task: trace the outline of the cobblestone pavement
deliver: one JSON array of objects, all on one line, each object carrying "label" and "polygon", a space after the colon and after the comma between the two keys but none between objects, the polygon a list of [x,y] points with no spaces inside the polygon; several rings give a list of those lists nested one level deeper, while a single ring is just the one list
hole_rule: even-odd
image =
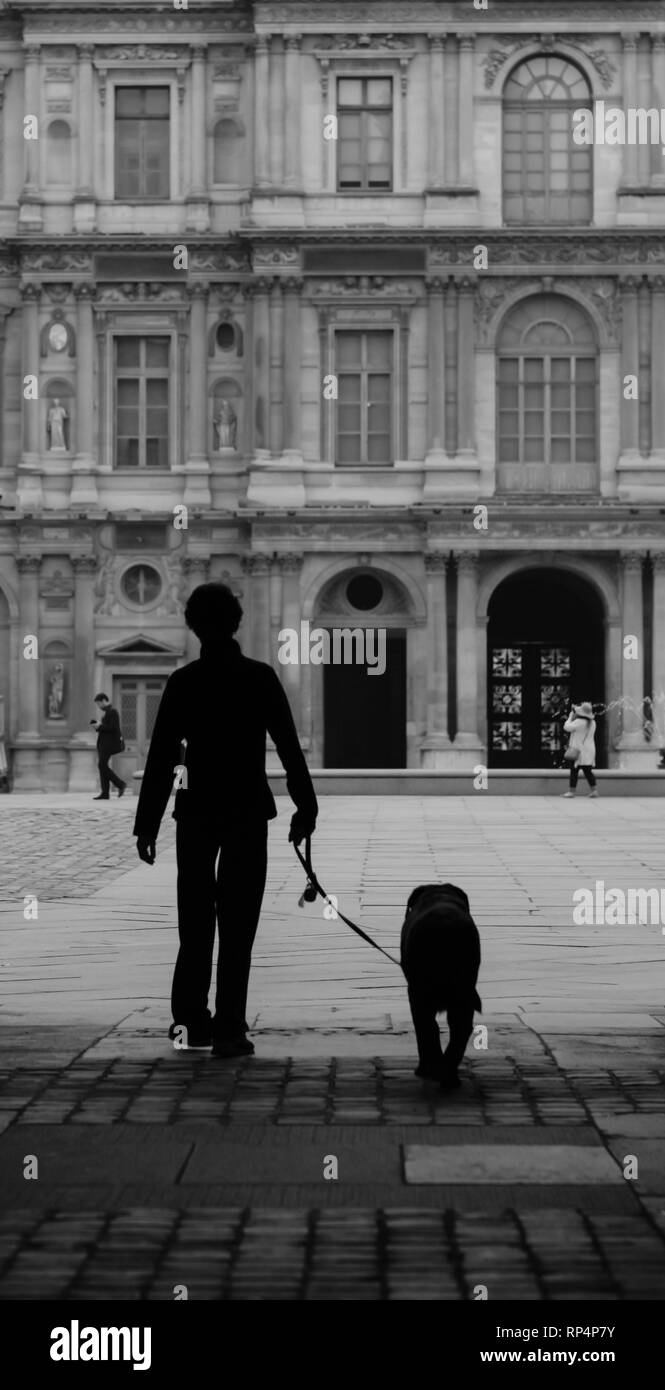
[{"label": "cobblestone pavement", "polygon": [[[250,1021],[258,1056],[232,1063],[173,1048],[167,1041],[169,982],[175,946],[173,824],[165,820],[154,870],[138,864],[131,834],[132,800],[90,807],[87,797],[0,797],[0,832],[5,852],[0,888],[0,1299],[460,1300],[478,1298],[540,1300],[661,1299],[665,1290],[665,1063],[661,925],[573,925],[571,893],[600,879],[613,888],[661,886],[665,862],[661,820],[653,801],[508,799],[325,798],[314,859],[324,885],[391,950],[396,950],[405,899],[414,883],[446,878],[467,888],[484,945],[480,989],[487,1036],[469,1047],[461,1091],[445,1095],[413,1078],[414,1051],[403,980],[393,966],[315,908],[297,909],[303,876],[285,839],[285,816],[271,829],[271,867],[252,980]],[[27,892],[39,897],[38,920],[22,916]]]}]

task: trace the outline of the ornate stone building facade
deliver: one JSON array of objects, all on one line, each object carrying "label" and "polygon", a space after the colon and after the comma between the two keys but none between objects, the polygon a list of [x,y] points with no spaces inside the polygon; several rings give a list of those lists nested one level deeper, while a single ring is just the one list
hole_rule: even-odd
[{"label": "ornate stone building facade", "polygon": [[[142,765],[161,689],[170,671],[198,653],[181,618],[187,592],[205,578],[226,578],[243,598],[242,647],[281,671],[312,766],[551,766],[558,748],[560,711],[571,697],[607,709],[598,727],[605,766],[655,767],[657,739],[643,699],[665,691],[665,165],[661,144],[577,146],[572,137],[573,112],[601,99],[618,108],[665,106],[665,4],[660,0],[551,0],[536,31],[533,4],[500,0],[478,10],[472,0],[341,0],[331,9],[309,0],[121,1],[19,0],[0,14],[0,341],[2,389],[0,484],[0,695],[15,788],[88,789],[94,782],[91,697],[104,688],[122,712],[125,774]],[[371,680],[361,666],[278,665],[280,630],[325,627],[386,629],[386,674]],[[665,698],[653,708],[665,734]]]}]

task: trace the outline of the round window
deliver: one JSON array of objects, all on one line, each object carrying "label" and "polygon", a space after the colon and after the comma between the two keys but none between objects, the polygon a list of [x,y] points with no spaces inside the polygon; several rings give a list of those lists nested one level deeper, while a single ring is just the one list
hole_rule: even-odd
[{"label": "round window", "polygon": [[162,581],[158,572],[150,566],[141,564],[130,567],[123,576],[121,586],[125,596],[130,602],[142,607],[156,599],[162,589]]},{"label": "round window", "polygon": [[383,598],[383,587],[381,583],[375,576],[369,574],[357,575],[349,581],[346,590],[346,595],[349,602],[356,610],[367,611],[376,608]]},{"label": "round window", "polygon": [[235,331],[232,325],[227,322],[220,324],[217,330],[216,337],[217,343],[220,349],[225,352],[230,352],[234,350],[235,342]]}]

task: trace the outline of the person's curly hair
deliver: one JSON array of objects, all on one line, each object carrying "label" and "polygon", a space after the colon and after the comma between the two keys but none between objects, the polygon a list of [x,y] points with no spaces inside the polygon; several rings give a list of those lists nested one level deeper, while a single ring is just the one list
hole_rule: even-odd
[{"label": "person's curly hair", "polygon": [[208,582],[196,587],[188,599],[184,612],[185,621],[187,625],[201,641],[219,638],[230,638],[237,630],[243,617],[243,610],[237,598],[229,587],[221,582]]}]

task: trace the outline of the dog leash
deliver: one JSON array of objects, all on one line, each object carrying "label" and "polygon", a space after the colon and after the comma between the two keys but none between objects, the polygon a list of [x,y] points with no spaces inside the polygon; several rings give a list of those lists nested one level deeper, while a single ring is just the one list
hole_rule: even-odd
[{"label": "dog leash", "polygon": [[338,917],[358,935],[379,951],[401,970],[401,965],[399,961],[382,947],[368,934],[332,904],[330,898],[320,884],[313,869],[311,858],[311,837],[307,836],[305,842],[305,856],[302,855],[297,845],[293,844],[295,852],[307,876],[308,881],[305,889],[299,901],[299,907],[305,902],[314,902],[318,894],[332,907]]}]

